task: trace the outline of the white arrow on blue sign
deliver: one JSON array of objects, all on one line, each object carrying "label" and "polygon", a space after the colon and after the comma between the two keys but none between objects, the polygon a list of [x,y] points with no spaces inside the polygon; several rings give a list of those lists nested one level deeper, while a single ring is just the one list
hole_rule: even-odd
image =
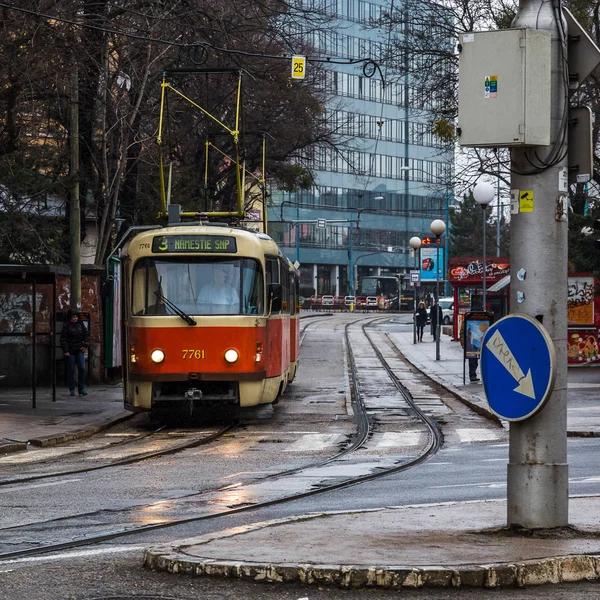
[{"label": "white arrow on blue sign", "polygon": [[538,321],[525,314],[511,314],[501,319],[489,328],[482,341],[481,360],[482,379],[490,408],[497,416],[509,421],[519,421],[530,417],[541,409],[552,392],[556,373],[556,362],[554,345],[548,333]]}]

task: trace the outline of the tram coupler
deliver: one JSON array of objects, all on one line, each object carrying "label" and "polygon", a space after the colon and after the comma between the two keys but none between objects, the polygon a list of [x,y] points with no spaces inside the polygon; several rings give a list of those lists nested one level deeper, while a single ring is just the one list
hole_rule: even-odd
[{"label": "tram coupler", "polygon": [[202,391],[196,388],[190,388],[185,392],[185,396],[186,400],[194,401],[199,400],[203,397]]}]

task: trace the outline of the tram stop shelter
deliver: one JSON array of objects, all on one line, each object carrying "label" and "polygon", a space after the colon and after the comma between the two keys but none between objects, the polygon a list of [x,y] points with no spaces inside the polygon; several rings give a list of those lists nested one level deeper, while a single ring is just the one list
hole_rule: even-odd
[{"label": "tram stop shelter", "polygon": [[59,277],[70,277],[70,268],[56,265],[6,265],[0,265],[0,399],[6,394],[23,393],[24,389],[30,389],[31,407],[36,408],[38,386],[42,385],[47,389],[51,389],[51,400],[56,402],[56,350],[57,344],[56,325],[57,281]]}]

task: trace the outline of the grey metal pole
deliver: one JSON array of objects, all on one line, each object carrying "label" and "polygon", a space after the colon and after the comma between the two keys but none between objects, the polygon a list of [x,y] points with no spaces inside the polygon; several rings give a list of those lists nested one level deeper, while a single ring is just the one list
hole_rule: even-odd
[{"label": "grey metal pole", "polygon": [[436,301],[438,303],[437,307],[434,301],[434,309],[436,312],[436,361],[440,361],[440,343],[441,325],[439,315],[439,245],[439,237],[438,235],[436,240],[437,244],[437,248],[436,271]]},{"label": "grey metal pole", "polygon": [[72,73],[71,86],[70,137],[70,168],[71,188],[69,237],[70,235],[71,296],[70,307],[77,310],[81,309],[81,239],[79,165],[79,110],[78,71],[76,70]]},{"label": "grey metal pole", "polygon": [[487,217],[486,211],[487,205],[482,205],[483,211],[483,262],[482,285],[482,310],[486,311],[486,277],[487,273],[486,240],[486,215]]},{"label": "grey metal pole", "polygon": [[[413,283],[413,344],[417,344],[417,330],[416,321],[417,299],[417,288],[416,283]],[[417,249],[413,248],[415,259],[415,271],[418,267],[418,258]]]},{"label": "grey metal pole", "polygon": [[444,257],[444,294],[446,297],[450,296],[449,279],[449,239],[450,229],[449,206],[449,194],[450,193],[446,192],[445,197],[445,222],[447,226],[447,231],[445,232]]},{"label": "grey metal pole", "polygon": [[496,228],[496,257],[500,257],[501,253],[500,249],[501,237],[501,209],[500,186],[500,163],[498,163],[497,193],[497,205]]},{"label": "grey metal pole", "polygon": [[[529,528],[550,528],[568,525],[567,404],[567,238],[568,224],[557,210],[557,199],[562,192],[559,188],[559,174],[566,174],[568,165],[566,126],[567,120],[566,58],[562,51],[567,44],[566,23],[559,24],[555,11],[560,12],[560,2],[552,3],[541,0],[520,0],[518,13],[512,24],[512,28],[532,28],[548,30],[552,32],[551,61],[551,146],[536,147],[536,166],[546,162],[547,168],[539,172],[532,168],[527,149],[515,148],[511,154],[511,189],[530,190],[534,198],[534,212],[524,212],[511,216],[511,275],[510,298],[512,310],[527,314],[539,320],[546,329],[554,343],[556,355],[556,378],[553,391],[543,409],[528,419],[510,424],[509,459],[507,481],[507,525]],[[525,277],[521,280],[516,277],[518,272]]]}]

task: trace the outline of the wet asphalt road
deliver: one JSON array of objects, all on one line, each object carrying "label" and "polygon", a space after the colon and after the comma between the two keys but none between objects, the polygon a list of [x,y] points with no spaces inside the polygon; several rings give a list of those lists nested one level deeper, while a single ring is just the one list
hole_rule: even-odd
[{"label": "wet asphalt road", "polygon": [[[508,445],[504,442],[446,445],[441,452],[421,467],[403,474],[379,480],[375,487],[357,486],[269,509],[228,518],[223,522],[208,522],[169,529],[52,556],[42,556],[0,565],[0,599],[54,600],[71,598],[75,600],[135,598],[156,599],[204,599],[359,600],[397,598],[398,592],[363,590],[349,591],[298,586],[276,586],[216,579],[194,579],[145,571],[141,567],[142,550],[147,546],[247,523],[315,511],[364,508],[452,500],[467,500],[504,497]],[[102,497],[107,503],[112,495],[119,495],[118,502],[125,505],[153,496],[164,497],[165,486],[173,493],[195,488],[195,481],[204,477],[206,485],[216,481],[224,463],[212,459],[210,471],[203,467],[200,453],[186,459],[189,468],[182,468],[181,459],[173,457],[146,464],[143,468],[131,467],[99,479],[95,478],[88,485],[83,477],[72,500],[83,510],[86,504],[86,493]],[[600,439],[569,439],[571,493],[600,493],[597,461]],[[340,392],[339,370],[331,369],[331,353],[326,343],[318,343],[310,367],[311,380],[326,382],[312,398],[334,421],[342,415],[339,402],[327,403],[327,398]],[[577,584],[520,590],[488,591],[484,595],[496,598],[564,598],[585,599],[598,598],[598,584]],[[21,498],[20,518],[34,518],[37,510],[47,515],[49,506],[59,513],[61,493],[53,486],[32,486]],[[427,591],[402,592],[402,597],[412,599],[483,598],[483,590]],[[569,389],[569,401],[585,410],[593,401],[590,387]],[[283,455],[267,444],[260,444],[252,454],[263,453],[266,468],[276,465]],[[310,417],[311,401],[294,405],[297,416],[303,414],[301,431],[314,431],[315,424]],[[593,384],[600,379],[596,371],[580,370],[570,371],[570,379],[578,383]],[[237,461],[239,473],[255,468],[250,457],[235,454],[235,444],[230,458]],[[286,456],[291,463],[300,460],[298,456]],[[333,334],[327,330],[321,335],[325,339]],[[344,432],[346,424],[342,420],[338,424]]]}]

